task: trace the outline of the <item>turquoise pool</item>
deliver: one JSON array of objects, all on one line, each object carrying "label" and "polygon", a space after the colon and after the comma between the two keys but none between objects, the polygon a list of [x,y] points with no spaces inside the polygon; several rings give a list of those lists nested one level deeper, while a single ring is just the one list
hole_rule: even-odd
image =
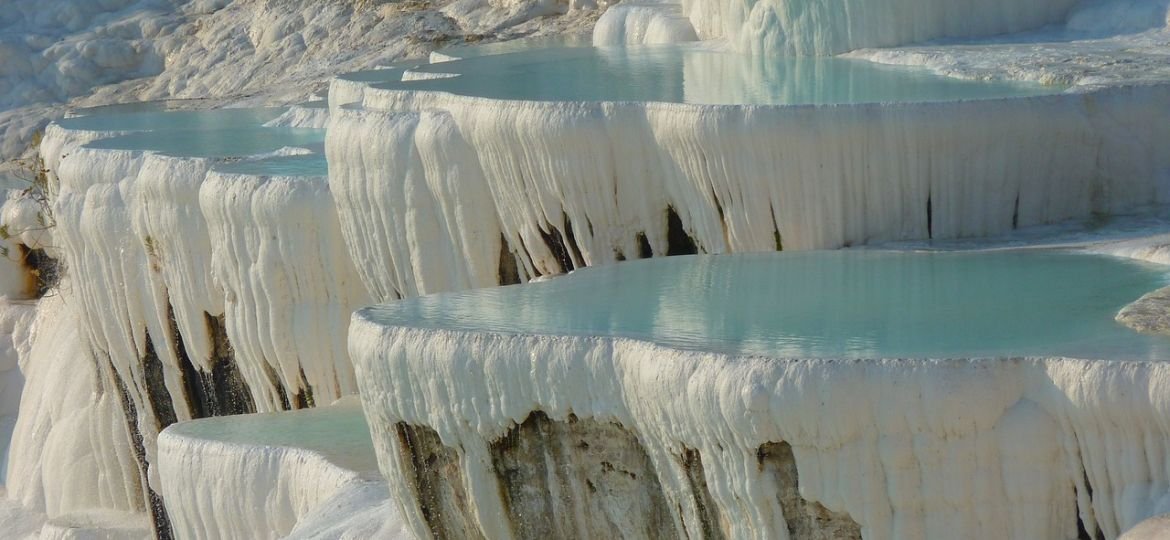
[{"label": "turquoise pool", "polygon": [[1168,281],[1165,268],[1113,257],[1044,250],[976,252],[901,252],[848,250],[840,251],[674,257],[636,261],[583,269],[546,282],[410,299],[372,308],[372,316],[385,325],[523,334],[627,337],[687,349],[794,358],[956,358],[1022,356],[1067,356],[1096,359],[1170,359],[1170,339],[1139,334],[1113,320],[1117,310]]},{"label": "turquoise pool", "polygon": [[925,69],[880,65],[865,61],[831,57],[757,58],[694,44],[629,47],[576,47],[527,50],[420,66],[410,71],[421,74],[458,74],[454,78],[379,83],[377,88],[443,91],[464,95],[502,99],[548,101],[651,101],[706,104],[752,104],[765,105],[848,104],[876,102],[912,102],[1032,96],[1061,92],[1063,88],[1024,82],[963,80],[937,75]]}]

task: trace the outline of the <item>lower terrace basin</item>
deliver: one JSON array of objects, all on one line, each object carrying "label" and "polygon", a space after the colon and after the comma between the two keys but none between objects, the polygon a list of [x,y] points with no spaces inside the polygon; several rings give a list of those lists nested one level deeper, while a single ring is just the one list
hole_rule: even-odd
[{"label": "lower terrace basin", "polygon": [[522,287],[496,288],[433,296],[372,309],[371,315],[392,324],[422,328],[550,335],[605,335],[648,341],[675,348],[722,352],[729,355],[792,358],[955,358],[1053,355],[1132,360],[1170,359],[1170,338],[1141,335],[1113,320],[1117,312],[1146,293],[1168,284],[1167,267],[1107,256],[1024,249],[983,252],[915,252],[859,250],[653,259],[639,263],[577,270],[570,276]]},{"label": "lower terrace basin", "polygon": [[55,175],[63,157],[83,145],[91,142],[102,148],[130,150],[146,150],[182,156],[215,156],[246,155],[252,150],[267,151],[278,138],[290,145],[314,143],[319,145],[324,135],[323,131],[285,128],[268,129],[263,126],[281,117],[288,109],[279,107],[230,108],[209,110],[183,109],[190,103],[161,101],[114,105],[76,110],[72,116],[53,122],[47,129],[40,153],[50,174]]},{"label": "lower terrace basin", "polygon": [[161,131],[140,131],[93,141],[85,147],[94,149],[110,150],[149,151],[176,157],[211,158],[236,157],[275,152],[286,147],[297,147],[320,146],[324,138],[324,131],[320,129],[284,127],[270,127],[249,125],[221,127],[214,129],[171,130]]},{"label": "lower terrace basin", "polygon": [[1119,258],[1065,251],[899,252],[851,250],[843,252],[677,257],[586,269],[547,282],[410,299],[359,311],[351,325],[350,348],[382,470],[416,535],[496,538],[1003,538],[1034,539],[1113,538],[1147,517],[1170,510],[1170,338],[1141,335],[1113,320],[1119,309],[1166,282],[1166,268]]},{"label": "lower terrace basin", "polygon": [[181,109],[167,102],[144,102],[82,109],[75,111],[73,116],[58,120],[57,124],[68,130],[97,131],[115,132],[120,131],[139,131],[212,130],[236,127],[259,126],[280,116],[286,109],[278,107],[206,109]]},{"label": "lower terrace basin", "polygon": [[[337,504],[363,491],[382,490],[371,439],[360,407],[355,401],[303,411],[223,417],[191,421],[173,426],[160,435],[158,466],[164,479],[163,492],[175,536],[185,538],[284,538],[295,532],[294,526],[307,527],[328,503]],[[221,497],[228,492],[234,497]]]},{"label": "lower terrace basin", "polygon": [[[914,68],[893,68],[845,58],[758,59],[692,44],[649,47],[564,48],[495,55],[409,68],[401,81],[335,81],[326,149],[331,185],[347,241],[355,258],[372,262],[362,278],[378,300],[526,280],[592,265],[665,254],[822,249],[892,241],[995,236],[1018,228],[1104,214],[1133,213],[1170,200],[1170,148],[1158,142],[1170,137],[1170,83],[1059,88],[1024,82],[957,80]],[[398,202],[410,200],[411,214]]]}]

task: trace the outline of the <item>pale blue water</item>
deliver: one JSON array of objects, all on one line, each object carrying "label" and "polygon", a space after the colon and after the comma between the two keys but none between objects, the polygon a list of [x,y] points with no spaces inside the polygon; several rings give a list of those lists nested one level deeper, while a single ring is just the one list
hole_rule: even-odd
[{"label": "pale blue water", "polygon": [[233,126],[212,128],[201,130],[173,130],[138,132],[94,141],[85,146],[91,148],[129,150],[147,150],[180,157],[221,157],[246,156],[273,152],[287,146],[316,148],[323,146],[325,130],[304,128],[271,128],[254,125],[239,127]]},{"label": "pale blue water", "polygon": [[76,130],[123,131],[127,134],[102,139],[86,144],[89,148],[156,151],[164,154],[185,157],[221,157],[244,156],[267,153],[287,146],[304,147],[322,147],[324,140],[324,130],[301,128],[269,128],[262,125],[288,110],[280,107],[199,110],[171,110],[162,102],[136,103],[86,110],[87,115],[63,119],[57,122],[63,127]]},{"label": "pale blue water", "polygon": [[213,167],[216,171],[226,173],[271,176],[327,176],[328,168],[325,155],[320,153],[311,154],[273,157],[255,160],[242,160],[218,164]]},{"label": "pale blue water", "polygon": [[447,91],[455,94],[503,99],[550,101],[650,101],[716,104],[767,104],[774,105],[936,101],[1041,95],[1061,92],[1063,88],[1022,82],[968,81],[935,75],[926,69],[880,65],[860,60],[809,57],[760,59],[690,44],[662,46],[553,48],[477,57],[414,68],[418,72],[457,73],[460,77],[421,81],[380,83],[377,88]]},{"label": "pale blue water", "polygon": [[1170,359],[1170,339],[1139,334],[1113,320],[1118,309],[1168,282],[1166,268],[1111,257],[1042,250],[986,252],[890,252],[849,250],[844,251],[675,257],[644,260],[584,269],[547,282],[417,298],[371,308],[374,318],[388,325],[542,335],[621,336],[689,349],[796,358],[953,358],[1057,355],[1097,359]]},{"label": "pale blue water", "polygon": [[199,439],[260,446],[291,447],[313,450],[323,455],[332,462],[356,471],[377,473],[376,457],[369,430],[360,406],[356,404],[343,404],[328,407],[273,413],[240,415],[202,419],[175,424],[167,428],[169,432]]},{"label": "pale blue water", "polygon": [[193,110],[168,110],[165,104],[153,102],[138,104],[130,104],[86,110],[87,115],[68,118],[57,121],[61,126],[73,130],[104,131],[140,131],[211,130],[253,126],[259,126],[277,117],[287,109],[281,108],[260,108]]}]

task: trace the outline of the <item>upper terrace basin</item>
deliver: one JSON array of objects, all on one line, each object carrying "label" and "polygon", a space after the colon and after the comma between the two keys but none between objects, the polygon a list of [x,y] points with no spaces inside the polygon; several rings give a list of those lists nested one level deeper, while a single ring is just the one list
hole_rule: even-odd
[{"label": "upper terrace basin", "polygon": [[702,44],[623,47],[561,47],[481,56],[409,69],[407,79],[438,78],[381,83],[378,88],[445,91],[461,95],[513,100],[554,101],[648,101],[705,104],[744,104],[771,105],[938,101],[1036,95],[1060,92],[1062,88],[1029,83],[960,80],[937,75],[925,69],[885,66],[864,61],[827,57],[756,58],[743,54],[717,50]]},{"label": "upper terrace basin", "polygon": [[[1170,84],[1067,88],[1014,81],[958,80],[915,68],[892,67],[844,58],[757,58],[694,44],[668,46],[564,48],[485,56],[406,69],[401,80],[334,80],[330,93],[331,115],[326,144],[330,185],[348,243],[357,258],[372,261],[363,280],[378,299],[513,282],[586,266],[663,254],[823,249],[895,240],[943,239],[999,235],[1017,228],[1105,214],[1132,213],[1170,200],[1170,148],[1158,142],[1170,138]],[[402,224],[370,215],[369,205],[383,205]],[[409,216],[395,205],[412,200]]]},{"label": "upper terrace basin", "polygon": [[[370,433],[355,399],[340,403],[306,410],[264,414],[227,416],[174,424],[160,436],[158,465],[165,480],[162,485],[175,535],[186,538],[286,538],[303,519],[311,520],[313,515],[338,511],[329,504],[353,509],[344,502],[369,491],[382,491]],[[234,493],[232,499],[217,496],[223,493]]]},{"label": "upper terrace basin", "polygon": [[236,127],[259,126],[278,117],[286,109],[278,107],[209,109],[176,109],[164,102],[145,102],[83,109],[75,111],[75,115],[56,121],[59,126],[71,130],[96,131],[135,131],[212,130]]}]

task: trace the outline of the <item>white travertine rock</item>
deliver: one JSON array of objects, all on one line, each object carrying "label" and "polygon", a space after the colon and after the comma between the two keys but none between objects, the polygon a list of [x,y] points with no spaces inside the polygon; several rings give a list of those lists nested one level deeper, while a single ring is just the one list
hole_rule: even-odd
[{"label": "white travertine rock", "polygon": [[225,301],[225,323],[228,337],[235,352],[236,359],[263,410],[280,410],[280,401],[270,385],[262,385],[269,370],[276,374],[281,388],[293,393],[311,388],[314,402],[327,404],[357,391],[345,345],[347,314],[369,302],[342,242],[339,223],[325,177],[268,177],[212,172],[207,176],[200,191],[200,204],[212,238],[211,271]]},{"label": "white travertine rock", "polygon": [[899,0],[877,3],[859,0],[752,0],[745,2],[718,0],[682,0],[683,12],[691,21],[701,40],[726,39],[740,49],[758,55],[831,55],[868,47],[889,47],[942,38],[972,38],[1019,32],[1051,24],[1062,23],[1078,2],[1074,0],[1043,0],[1024,2],[1008,0],[951,0],[924,2],[916,0]]},{"label": "white travertine rock", "polygon": [[1146,294],[1134,302],[1124,307],[1116,316],[1117,321],[1141,332],[1163,334],[1170,335],[1170,286]]},{"label": "white travertine rock", "polygon": [[602,46],[649,45],[679,43],[699,40],[694,28],[689,20],[682,15],[679,4],[661,3],[622,3],[607,9],[597,22],[593,34],[593,46]]},{"label": "white travertine rock", "polygon": [[635,435],[653,462],[670,508],[679,503],[678,530],[699,521],[689,514],[688,472],[678,457],[687,448],[699,451],[712,500],[731,538],[788,538],[783,518],[766,494],[776,488],[757,465],[759,447],[772,441],[790,443],[799,473],[802,497],[853,518],[871,539],[962,538],[1064,539],[1077,537],[1078,525],[1112,539],[1142,520],[1170,509],[1166,486],[1170,480],[1170,433],[1165,428],[1170,367],[1166,363],[1037,358],[872,361],[761,358],[676,349],[641,341],[605,336],[532,335],[383,326],[365,310],[356,314],[349,340],[382,469],[411,529],[423,536],[430,530],[415,502],[412,473],[394,425],[401,423],[433,429],[444,446],[452,449],[471,505],[467,511],[487,537],[505,538],[511,529],[489,447],[536,410],[559,422],[570,416],[619,423]]},{"label": "white travertine rock", "polygon": [[[91,355],[81,333],[78,307],[57,293],[40,300],[34,321],[17,347],[25,382],[9,455],[6,484],[8,498],[18,502],[26,509],[42,513],[50,519],[93,509],[100,509],[142,515],[145,511],[140,477],[120,400],[109,377],[108,364]],[[70,283],[64,282],[61,290],[68,290]]]},{"label": "white travertine rock", "polygon": [[[669,208],[700,252],[715,253],[785,249],[823,249],[885,241],[993,236],[1021,227],[1137,210],[1170,200],[1170,148],[1157,142],[1170,138],[1170,85],[1116,86],[1040,97],[950,102],[819,106],[723,106],[683,104],[526,102],[371,88],[348,94],[363,105],[334,106],[326,141],[331,186],[350,251],[365,283],[376,300],[498,283],[502,259],[515,258],[520,280],[638,256],[644,248],[640,237],[656,256],[669,252]],[[501,257],[496,237],[502,236],[508,257]],[[567,247],[556,253],[557,238]]]},{"label": "white travertine rock", "polygon": [[159,436],[164,498],[174,532],[180,538],[363,538],[411,538],[402,528],[393,508],[386,504],[386,486],[378,473],[374,453],[358,402],[354,400],[304,411],[205,419],[173,426]]}]

